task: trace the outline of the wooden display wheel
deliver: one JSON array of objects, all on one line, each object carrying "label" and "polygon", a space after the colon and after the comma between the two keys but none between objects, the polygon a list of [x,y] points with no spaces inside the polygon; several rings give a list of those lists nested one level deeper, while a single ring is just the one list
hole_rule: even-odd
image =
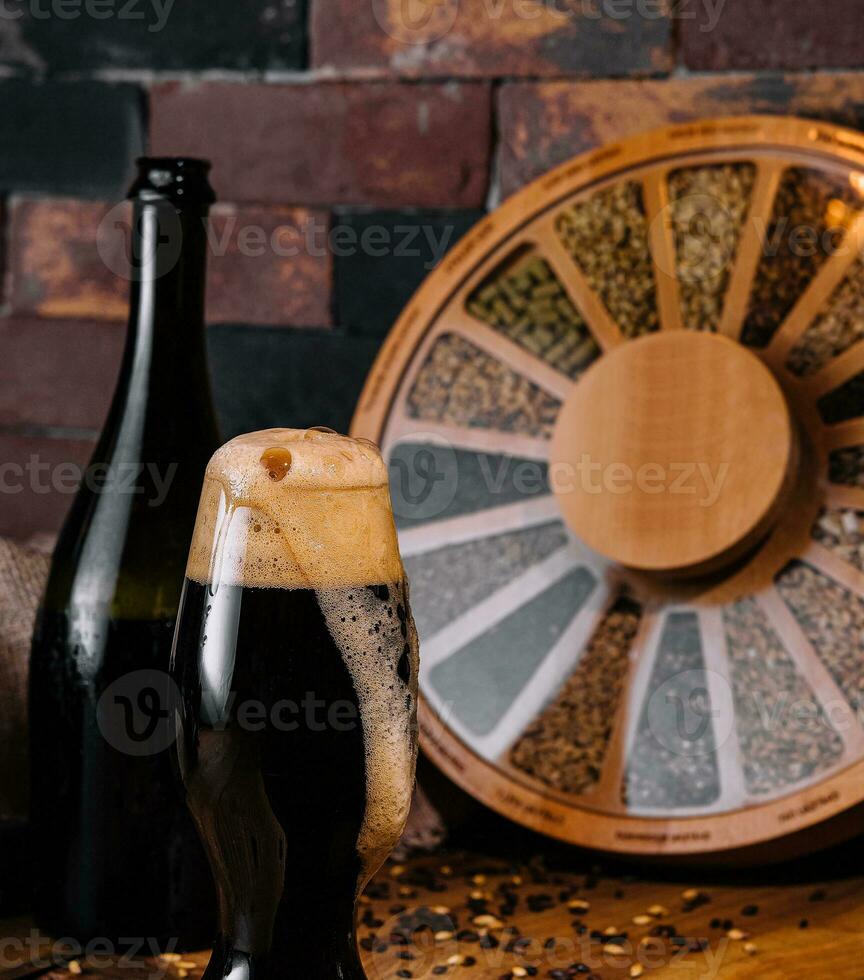
[{"label": "wooden display wheel", "polygon": [[673,855],[763,854],[818,846],[856,828],[852,810],[864,796],[864,136],[837,127],[795,119],[746,117],[671,127],[581,155],[530,185],[475,227],[431,274],[394,327],[364,389],[352,431],[381,443],[391,468],[394,507],[421,639],[421,740],[430,758],[467,791],[510,818],[561,839],[615,852]]}]

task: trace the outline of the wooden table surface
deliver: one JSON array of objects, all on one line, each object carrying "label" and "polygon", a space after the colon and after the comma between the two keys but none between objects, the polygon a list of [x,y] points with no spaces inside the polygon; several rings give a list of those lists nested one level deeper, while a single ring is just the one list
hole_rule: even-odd
[{"label": "wooden table surface", "polygon": [[[650,977],[659,980],[688,980],[722,978],[775,980],[862,980],[864,976],[864,877],[832,874],[829,881],[808,876],[806,881],[776,883],[772,872],[747,871],[743,880],[718,882],[717,876],[667,876],[665,880],[642,880],[593,870],[550,868],[548,858],[516,862],[469,852],[452,852],[385,865],[362,897],[359,933],[367,975],[373,980],[445,976],[463,980],[530,976],[604,978]],[[129,978],[198,978],[207,962],[206,951],[172,958],[143,960],[136,969],[80,964],[84,974]],[[25,918],[3,922],[3,937],[26,936],[31,926]],[[45,975],[52,980],[71,977],[69,969],[56,969]]]}]

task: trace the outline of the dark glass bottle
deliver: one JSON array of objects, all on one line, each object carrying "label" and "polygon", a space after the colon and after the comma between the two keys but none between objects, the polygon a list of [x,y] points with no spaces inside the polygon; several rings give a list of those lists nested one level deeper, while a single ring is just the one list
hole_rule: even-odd
[{"label": "dark glass bottle", "polygon": [[174,773],[167,675],[173,632],[204,469],[219,440],[207,368],[204,327],[207,214],[215,198],[207,178],[209,163],[197,159],[143,159],[129,195],[133,202],[131,299],[127,344],[109,417],[59,538],[33,641],[30,682],[31,816],[35,878],[34,911],[39,925],[56,935],[73,937],[83,944],[99,936],[126,946],[125,939],[184,946],[210,941],[214,916],[211,877]]}]

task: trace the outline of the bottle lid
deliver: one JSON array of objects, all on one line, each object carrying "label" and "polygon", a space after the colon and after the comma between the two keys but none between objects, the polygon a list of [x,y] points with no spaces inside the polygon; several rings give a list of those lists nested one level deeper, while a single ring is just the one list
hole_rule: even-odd
[{"label": "bottle lid", "polygon": [[142,157],[137,160],[138,174],[128,193],[129,198],[147,200],[163,199],[171,201],[175,206],[208,205],[216,201],[216,196],[207,177],[212,165],[209,160],[186,157]]}]

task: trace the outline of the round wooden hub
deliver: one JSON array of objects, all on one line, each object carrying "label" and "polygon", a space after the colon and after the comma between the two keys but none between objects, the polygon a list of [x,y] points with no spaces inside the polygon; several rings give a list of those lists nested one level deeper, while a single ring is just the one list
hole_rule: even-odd
[{"label": "round wooden hub", "polygon": [[593,365],[573,388],[559,416],[551,444],[551,479],[565,519],[581,540],[609,559],[642,570],[669,572],[706,569],[738,556],[766,530],[782,496],[792,456],[792,424],[783,393],[773,375],[752,352],[724,337],[707,333],[676,331],[651,335],[622,346]]}]

